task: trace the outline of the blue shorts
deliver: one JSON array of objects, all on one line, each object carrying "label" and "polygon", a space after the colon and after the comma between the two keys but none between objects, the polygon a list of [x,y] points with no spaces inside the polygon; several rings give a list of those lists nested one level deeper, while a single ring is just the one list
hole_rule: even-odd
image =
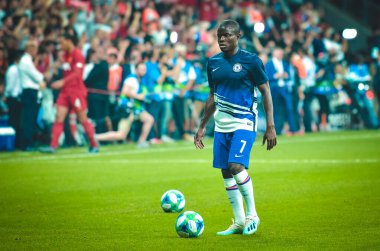
[{"label": "blue shorts", "polygon": [[255,140],[256,132],[252,131],[242,130],[237,130],[237,131],[226,133],[215,132],[214,135],[213,161],[213,167],[223,169],[227,169],[229,163],[236,163],[244,165],[246,169],[248,169],[251,149]]}]

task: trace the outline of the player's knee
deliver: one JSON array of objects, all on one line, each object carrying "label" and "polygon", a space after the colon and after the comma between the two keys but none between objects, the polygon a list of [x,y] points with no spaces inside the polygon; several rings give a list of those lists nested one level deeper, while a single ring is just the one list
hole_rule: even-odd
[{"label": "player's knee", "polygon": [[127,132],[123,130],[122,131],[118,131],[117,134],[118,139],[121,140],[125,140],[127,136]]},{"label": "player's knee", "polygon": [[222,175],[224,179],[233,178],[233,176],[229,169],[221,169]]},{"label": "player's knee", "polygon": [[149,114],[146,118],[146,123],[147,123],[151,125],[155,124],[154,123],[154,117]]},{"label": "player's knee", "polygon": [[62,114],[57,113],[56,116],[56,122],[61,123],[63,123],[65,119],[65,116]]},{"label": "player's knee", "polygon": [[82,124],[88,120],[87,115],[85,113],[79,112],[78,113],[78,121]]},{"label": "player's knee", "polygon": [[244,165],[236,163],[229,163],[229,164],[228,168],[232,175],[235,175],[239,173],[245,169]]}]

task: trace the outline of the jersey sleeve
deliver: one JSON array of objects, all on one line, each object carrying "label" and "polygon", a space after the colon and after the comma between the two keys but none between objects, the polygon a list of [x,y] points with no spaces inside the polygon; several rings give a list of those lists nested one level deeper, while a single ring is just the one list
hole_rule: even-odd
[{"label": "jersey sleeve", "polygon": [[211,70],[210,65],[210,61],[208,58],[207,64],[207,68],[206,66],[207,72],[208,82],[210,89],[214,89],[214,84],[212,80]]},{"label": "jersey sleeve", "polygon": [[127,77],[129,78],[126,78],[123,84],[123,88],[125,87],[130,88],[130,89],[133,93],[137,94],[139,89],[139,84],[136,78],[131,77]]},{"label": "jersey sleeve", "polygon": [[251,71],[252,71],[252,80],[254,85],[257,86],[264,84],[267,82],[268,82],[268,77],[266,73],[265,68],[262,61],[259,57],[255,56],[254,60]]}]

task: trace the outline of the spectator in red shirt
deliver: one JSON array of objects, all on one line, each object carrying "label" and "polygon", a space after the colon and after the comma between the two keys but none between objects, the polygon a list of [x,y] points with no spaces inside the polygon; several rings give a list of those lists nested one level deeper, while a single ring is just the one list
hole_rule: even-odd
[{"label": "spectator in red shirt", "polygon": [[142,12],[142,27],[144,31],[148,31],[148,26],[150,23],[149,29],[152,31],[156,31],[158,27],[158,21],[160,17],[155,7],[155,5],[154,1],[150,1],[148,4],[148,5]]},{"label": "spectator in red shirt", "polygon": [[214,0],[204,0],[206,1],[201,1],[199,11],[199,17],[200,21],[207,21],[211,23],[216,21],[218,16],[218,8],[219,10],[218,2]]},{"label": "spectator in red shirt", "polygon": [[62,67],[63,71],[63,79],[56,81],[51,84],[51,89],[61,89],[60,93],[56,102],[57,110],[56,119],[52,131],[52,138],[50,147],[44,148],[40,148],[41,152],[51,153],[55,153],[58,146],[58,140],[64,128],[64,121],[69,111],[72,110],[76,112],[79,122],[82,124],[90,143],[89,153],[95,153],[99,152],[98,145],[94,136],[94,129],[87,117],[87,90],[82,79],[85,60],[80,50],[76,47],[78,40],[75,35],[66,33],[60,40],[60,44],[62,49],[65,53]]}]

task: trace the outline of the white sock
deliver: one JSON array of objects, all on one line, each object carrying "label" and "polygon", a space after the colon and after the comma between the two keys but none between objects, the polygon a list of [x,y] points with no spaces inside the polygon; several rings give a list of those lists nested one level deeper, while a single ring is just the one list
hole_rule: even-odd
[{"label": "white sock", "polygon": [[237,183],[239,190],[241,193],[243,197],[246,204],[246,216],[257,217],[257,214],[255,206],[254,198],[252,181],[247,171],[245,170],[244,170],[239,173],[233,176]]},{"label": "white sock", "polygon": [[238,188],[236,182],[234,178],[226,178],[228,179],[224,179],[224,181],[228,198],[232,207],[235,219],[235,222],[240,225],[244,225],[245,223],[245,217],[243,201],[241,193]]}]

